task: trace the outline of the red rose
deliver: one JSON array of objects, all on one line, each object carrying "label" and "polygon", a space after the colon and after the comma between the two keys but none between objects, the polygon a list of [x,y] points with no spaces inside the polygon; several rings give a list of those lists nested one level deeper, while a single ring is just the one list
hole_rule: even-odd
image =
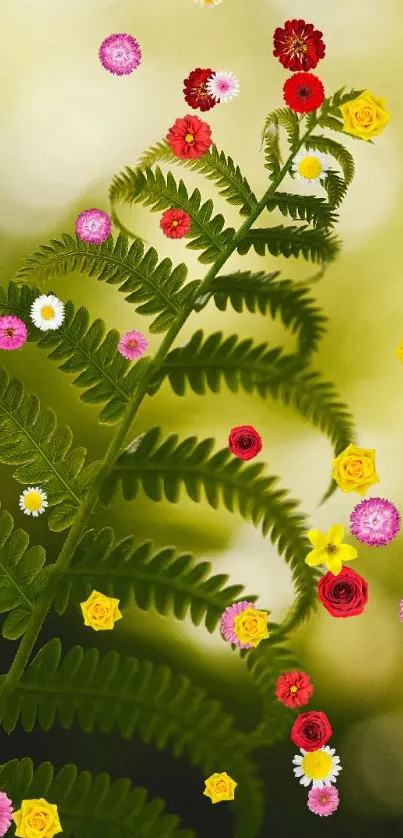
[{"label": "red rose", "polygon": [[358,615],[362,613],[368,601],[368,585],[365,579],[353,570],[347,567],[343,567],[342,571],[336,576],[329,572],[322,576],[318,584],[318,594],[321,601],[330,614],[334,617],[346,617]]},{"label": "red rose", "polygon": [[325,98],[325,94],[323,85],[319,78],[312,73],[302,72],[298,72],[286,80],[283,89],[283,98],[290,109],[298,113],[307,113],[317,109],[321,106]]},{"label": "red rose", "polygon": [[310,752],[317,750],[325,746],[332,735],[332,728],[326,715],[322,712],[311,711],[299,715],[295,721],[291,731],[291,739],[296,746]]},{"label": "red rose", "polygon": [[232,429],[228,439],[228,444],[231,451],[234,455],[243,460],[248,460],[254,458],[262,449],[262,441],[260,436],[256,430],[251,426],[239,426]]}]

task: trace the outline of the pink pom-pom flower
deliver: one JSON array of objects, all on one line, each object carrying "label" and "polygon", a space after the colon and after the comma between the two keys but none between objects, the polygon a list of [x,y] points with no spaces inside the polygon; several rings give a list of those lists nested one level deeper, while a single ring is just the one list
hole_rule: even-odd
[{"label": "pink pom-pom flower", "polygon": [[142,333],[138,331],[130,331],[123,334],[118,345],[118,350],[127,360],[135,360],[139,358],[147,351],[148,345],[148,341]]},{"label": "pink pom-pom flower", "polygon": [[110,234],[112,225],[109,215],[105,212],[95,208],[91,208],[80,213],[76,219],[75,230],[77,237],[83,241],[90,244],[100,244],[106,240]]},{"label": "pink pom-pom flower", "polygon": [[19,349],[25,342],[27,338],[27,329],[24,322],[17,317],[12,315],[7,315],[0,317],[0,349],[9,350]]},{"label": "pink pom-pom flower", "polygon": [[242,601],[229,606],[228,606],[223,613],[220,619],[220,629],[222,634],[227,642],[234,644],[240,648],[251,648],[253,647],[251,643],[242,643],[239,641],[234,629],[234,620],[238,615],[248,608],[254,608],[254,603],[247,601]]},{"label": "pink pom-pom flower", "polygon": [[11,824],[12,820],[13,807],[12,802],[4,792],[0,792],[0,836],[4,836]]},{"label": "pink pom-pom flower", "polygon": [[141,61],[142,55],[139,43],[132,35],[125,33],[119,33],[108,36],[102,43],[99,50],[99,56],[102,66],[111,73],[119,76],[131,74],[139,65]]}]

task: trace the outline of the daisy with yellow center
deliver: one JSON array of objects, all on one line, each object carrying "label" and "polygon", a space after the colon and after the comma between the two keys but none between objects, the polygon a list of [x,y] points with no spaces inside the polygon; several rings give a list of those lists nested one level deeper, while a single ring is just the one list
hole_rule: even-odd
[{"label": "daisy with yellow center", "polygon": [[315,151],[309,151],[305,149],[301,149],[294,158],[292,165],[292,171],[297,180],[313,184],[320,184],[327,176],[328,165],[326,156],[319,152]]},{"label": "daisy with yellow center", "polygon": [[327,535],[315,529],[310,530],[307,534],[309,540],[314,548],[305,558],[305,562],[308,566],[313,567],[324,564],[333,575],[338,576],[342,569],[342,562],[354,560],[358,555],[357,551],[353,546],[342,543],[344,535],[344,527],[338,523],[329,528]]},{"label": "daisy with yellow center", "polygon": [[206,7],[211,7],[219,5],[222,1],[223,0],[195,0],[195,4],[196,2],[199,6]]},{"label": "daisy with yellow center", "polygon": [[65,316],[63,303],[54,295],[41,295],[32,303],[30,316],[35,326],[43,331],[54,330],[58,329],[62,325]]},{"label": "daisy with yellow center", "polygon": [[19,508],[27,515],[32,515],[33,517],[37,517],[45,511],[45,509],[48,505],[47,496],[45,492],[38,487],[28,487],[21,495],[19,499]]},{"label": "daisy with yellow center", "polygon": [[338,775],[342,769],[340,765],[340,758],[335,755],[335,749],[325,745],[323,748],[310,752],[300,749],[301,755],[296,755],[293,759],[293,763],[296,767],[293,768],[294,776],[298,778],[301,785],[308,787],[312,782],[312,788],[323,788],[328,785],[336,782]]}]

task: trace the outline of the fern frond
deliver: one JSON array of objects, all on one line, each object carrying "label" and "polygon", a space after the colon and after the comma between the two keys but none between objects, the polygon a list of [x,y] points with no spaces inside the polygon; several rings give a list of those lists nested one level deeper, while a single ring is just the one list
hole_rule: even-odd
[{"label": "fern frond", "polygon": [[350,101],[359,97],[363,93],[363,89],[357,90],[352,89],[349,91],[345,92],[345,85],[334,94],[326,99],[322,105],[321,111],[331,112],[335,112],[337,113],[340,106]]},{"label": "fern frond", "polygon": [[160,799],[148,800],[146,789],[132,786],[129,779],[119,779],[113,783],[107,772],[94,776],[88,771],[79,772],[75,765],[66,765],[55,775],[53,766],[50,762],[41,763],[35,771],[31,758],[19,760],[15,759],[0,765],[0,786],[13,802],[14,810],[18,811],[23,800],[43,798],[57,805],[63,835],[78,838],[121,838],[171,838],[195,838],[194,830],[180,829],[180,818],[171,814],[164,814],[165,802]]},{"label": "fern frond", "polygon": [[279,141],[279,125],[277,119],[269,117],[266,119],[262,134],[261,145],[264,146],[264,152],[265,160],[264,167],[269,171],[271,179],[274,180],[279,174],[282,163],[282,159]]},{"label": "fern frond", "polygon": [[199,281],[184,284],[187,277],[187,267],[183,263],[172,269],[172,261],[166,257],[158,264],[158,255],[154,248],[150,248],[145,254],[142,242],[135,240],[129,248],[128,238],[120,234],[114,243],[111,237],[99,246],[89,245],[77,238],[62,233],[61,240],[52,240],[50,245],[41,247],[27,258],[15,278],[27,279],[33,275],[49,280],[57,276],[73,272],[85,273],[109,284],[119,286],[118,290],[126,295],[126,300],[135,305],[135,310],[140,314],[150,316],[158,315],[149,328],[151,332],[162,332],[168,329],[172,323],[181,313]]},{"label": "fern frond", "polygon": [[328,170],[326,179],[323,181],[323,185],[328,195],[328,201],[330,206],[337,208],[342,202],[347,192],[348,186],[345,180],[332,170]]},{"label": "fern frond", "polygon": [[278,643],[274,634],[267,640],[262,642],[245,656],[246,666],[251,673],[254,681],[263,698],[263,710],[260,722],[255,730],[250,733],[250,740],[254,747],[263,747],[271,745],[289,735],[292,724],[298,712],[283,705],[277,698],[275,692],[277,678],[285,672],[300,671],[300,665],[296,660],[293,652],[286,646]]},{"label": "fern frond", "polygon": [[262,134],[262,144],[272,129],[279,125],[284,128],[287,134],[288,143],[291,151],[292,152],[299,142],[299,122],[298,117],[295,112],[286,107],[271,112],[266,118]]},{"label": "fern frond", "polygon": [[285,216],[291,216],[294,220],[299,219],[304,220],[316,227],[331,227],[337,222],[338,216],[334,213],[329,205],[323,198],[312,196],[306,196],[289,193],[276,192],[270,199],[267,204],[267,209],[271,211],[276,208]]},{"label": "fern frond", "polygon": [[315,149],[324,153],[329,154],[335,158],[341,167],[346,184],[350,184],[353,179],[355,172],[355,166],[354,159],[350,152],[342,145],[338,142],[332,139],[322,136],[311,135],[307,140],[305,144],[307,149]]},{"label": "fern frond", "polygon": [[320,229],[308,229],[306,225],[298,227],[294,226],[285,227],[281,225],[273,228],[253,228],[246,232],[243,238],[239,243],[237,247],[238,252],[243,255],[247,253],[252,246],[259,255],[264,256],[267,249],[271,255],[276,256],[282,255],[287,258],[291,256],[297,257],[301,254],[306,260],[311,259],[312,262],[331,261],[335,258],[340,248],[339,240],[327,231]]}]

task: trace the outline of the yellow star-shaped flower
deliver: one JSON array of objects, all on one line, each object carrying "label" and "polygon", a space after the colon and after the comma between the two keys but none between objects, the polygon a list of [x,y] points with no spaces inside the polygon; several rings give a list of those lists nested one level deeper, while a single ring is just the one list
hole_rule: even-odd
[{"label": "yellow star-shaped flower", "polygon": [[354,560],[358,555],[357,551],[353,546],[342,543],[344,535],[344,527],[338,523],[329,528],[327,535],[315,529],[310,530],[307,534],[309,540],[314,548],[306,557],[305,562],[308,566],[312,567],[325,564],[330,572],[337,577],[342,569],[342,562]]}]

